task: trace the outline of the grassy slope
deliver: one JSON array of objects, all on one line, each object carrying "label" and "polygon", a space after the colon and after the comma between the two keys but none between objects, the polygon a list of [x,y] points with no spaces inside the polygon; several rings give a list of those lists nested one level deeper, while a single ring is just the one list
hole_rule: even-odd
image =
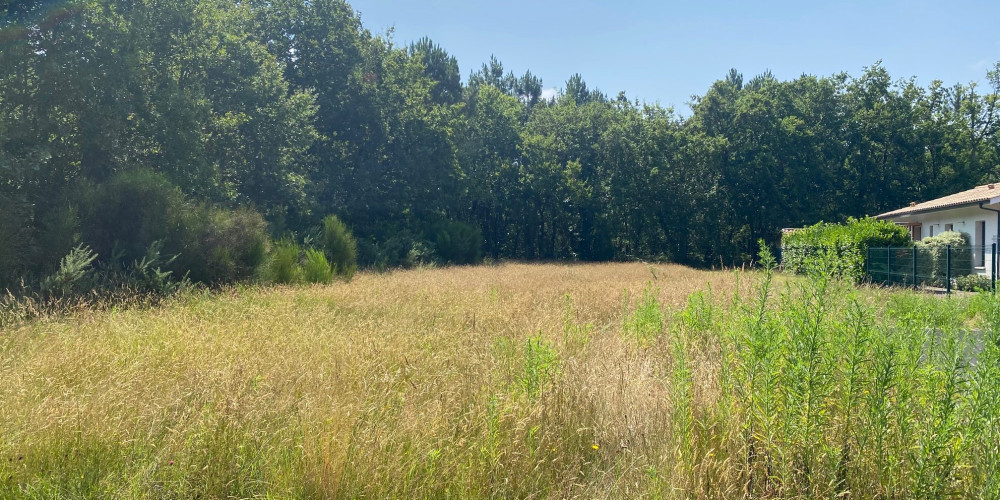
[{"label": "grassy slope", "polygon": [[[225,296],[191,296],[155,310],[89,313],[66,319],[38,322],[0,334],[0,497],[186,498],[583,497],[735,497],[748,490],[756,496],[829,496],[854,491],[854,496],[979,495],[999,484],[996,422],[1000,422],[996,369],[984,375],[954,364],[964,345],[969,302],[836,288],[820,292],[807,280],[776,284],[765,309],[758,306],[759,274],[740,280],[741,302],[727,298],[738,285],[734,274],[701,272],[675,266],[611,265],[514,265],[359,275],[352,283],[305,289],[251,289]],[[713,292],[688,296],[709,284]]]}]

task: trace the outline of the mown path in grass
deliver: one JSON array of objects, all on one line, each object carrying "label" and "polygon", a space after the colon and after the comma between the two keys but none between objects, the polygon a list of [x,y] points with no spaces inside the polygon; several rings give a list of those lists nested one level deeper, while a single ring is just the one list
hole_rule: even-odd
[{"label": "mown path in grass", "polygon": [[991,299],[940,300],[908,293],[861,290],[835,283],[642,264],[560,265],[511,264],[359,275],[352,282],[312,288],[250,289],[218,295],[189,295],[155,309],[82,313],[68,318],[39,321],[0,334],[0,497],[134,498],[581,497],[731,497],[748,491],[755,496],[905,495],[909,491],[976,496],[997,484],[995,426],[999,406],[989,384],[996,373],[971,367],[963,355],[973,325],[989,337],[982,356],[996,356],[990,342],[1000,309]]}]

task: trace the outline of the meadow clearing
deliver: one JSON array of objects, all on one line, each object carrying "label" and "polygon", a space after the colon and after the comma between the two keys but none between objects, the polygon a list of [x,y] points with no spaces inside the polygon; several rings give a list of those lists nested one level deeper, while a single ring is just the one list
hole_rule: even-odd
[{"label": "meadow clearing", "polygon": [[1000,302],[988,295],[946,299],[759,272],[706,272],[675,265],[627,264],[512,264],[360,274],[350,283],[294,288],[241,288],[222,293],[191,293],[149,309],[90,311],[35,321],[0,332],[0,498],[715,498],[768,497],[919,498],[1000,497]]}]

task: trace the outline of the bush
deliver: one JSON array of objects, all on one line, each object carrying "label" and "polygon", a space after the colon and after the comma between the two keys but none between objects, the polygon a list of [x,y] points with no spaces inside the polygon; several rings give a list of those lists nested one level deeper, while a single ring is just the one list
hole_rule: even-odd
[{"label": "bush", "polygon": [[859,219],[849,218],[846,224],[820,223],[782,235],[782,264],[786,270],[800,274],[820,272],[834,276],[858,280],[863,279],[868,247],[909,247],[913,244],[906,229],[891,222],[867,218]]},{"label": "bush", "polygon": [[924,238],[916,243],[916,247],[921,254],[918,258],[918,275],[926,277],[927,283],[938,286],[944,286],[948,276],[947,247],[952,246],[951,259],[951,277],[956,277],[970,275],[973,270],[969,236],[967,234],[953,231],[945,231],[936,236]]},{"label": "bush", "polygon": [[94,249],[105,263],[124,266],[144,258],[155,243],[165,257],[164,268],[175,276],[187,276],[194,281],[209,284],[240,281],[251,278],[264,259],[269,241],[267,224],[259,213],[247,208],[231,210],[189,200],[163,176],[146,170],[120,174],[104,184],[83,189],[79,211],[83,241]]},{"label": "bush", "polygon": [[78,286],[92,270],[92,264],[98,256],[88,247],[79,245],[63,258],[57,271],[43,280],[41,286],[43,292],[48,295],[61,297],[69,295],[77,290]]},{"label": "bush", "polygon": [[136,261],[142,258],[155,241],[163,241],[165,254],[178,254],[186,241],[196,240],[184,233],[190,229],[186,222],[197,219],[196,214],[185,214],[191,209],[182,193],[163,176],[147,170],[138,170],[119,174],[100,186],[83,187],[80,205],[81,231],[84,242],[105,260],[113,256],[124,262]]},{"label": "bush", "polygon": [[360,264],[380,270],[396,268],[408,268],[432,265],[436,264],[437,258],[433,244],[405,227],[394,231],[385,231],[389,236],[380,241],[373,238],[364,240],[359,243]]},{"label": "bush", "polygon": [[992,289],[992,281],[989,276],[977,274],[970,274],[965,276],[961,276],[955,279],[956,289],[964,291],[988,291]]},{"label": "bush", "polygon": [[281,284],[292,284],[301,283],[304,279],[304,272],[300,263],[301,249],[299,245],[290,239],[284,239],[275,244],[269,257],[263,278],[266,281]]},{"label": "bush", "polygon": [[434,232],[434,245],[440,258],[449,263],[460,264],[471,264],[479,262],[482,257],[483,236],[479,228],[470,224],[454,221],[446,221],[436,225]]},{"label": "bush", "polygon": [[311,248],[306,250],[305,255],[305,260],[303,266],[305,280],[310,283],[316,283],[329,284],[335,279],[335,268],[328,261],[323,251]]},{"label": "bush", "polygon": [[191,212],[199,215],[194,219],[188,218],[187,222],[189,230],[188,239],[181,251],[176,267],[190,273],[190,278],[195,281],[206,283],[225,283],[245,280],[253,277],[256,270],[266,259],[269,242],[267,223],[261,214],[247,208],[230,210],[207,206],[201,206]]},{"label": "bush", "polygon": [[623,318],[622,331],[623,336],[642,345],[649,345],[659,336],[663,329],[664,317],[662,309],[657,299],[658,291],[648,285],[644,290],[641,298],[633,311],[626,313]]},{"label": "bush", "polygon": [[323,219],[319,241],[326,256],[332,266],[349,280],[357,269],[357,260],[358,252],[357,243],[352,233],[342,221],[334,215],[330,215]]}]

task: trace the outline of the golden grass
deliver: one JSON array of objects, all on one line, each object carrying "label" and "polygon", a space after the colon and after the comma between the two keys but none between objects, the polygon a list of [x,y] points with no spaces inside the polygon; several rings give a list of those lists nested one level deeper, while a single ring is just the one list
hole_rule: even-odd
[{"label": "golden grass", "polygon": [[[667,478],[675,460],[672,449],[670,347],[667,342],[641,346],[621,333],[623,316],[650,282],[668,310],[681,307],[690,293],[709,285],[720,292],[733,289],[734,274],[697,271],[677,266],[636,264],[509,265],[359,275],[350,283],[310,288],[250,289],[219,295],[192,295],[155,309],[80,313],[67,318],[43,320],[0,333],[0,495],[19,497],[216,498],[494,497],[517,498],[673,496]],[[717,391],[713,364],[692,362],[696,392]],[[528,349],[528,338],[541,337],[539,354]],[[527,389],[533,376],[545,389],[537,392]]]}]

